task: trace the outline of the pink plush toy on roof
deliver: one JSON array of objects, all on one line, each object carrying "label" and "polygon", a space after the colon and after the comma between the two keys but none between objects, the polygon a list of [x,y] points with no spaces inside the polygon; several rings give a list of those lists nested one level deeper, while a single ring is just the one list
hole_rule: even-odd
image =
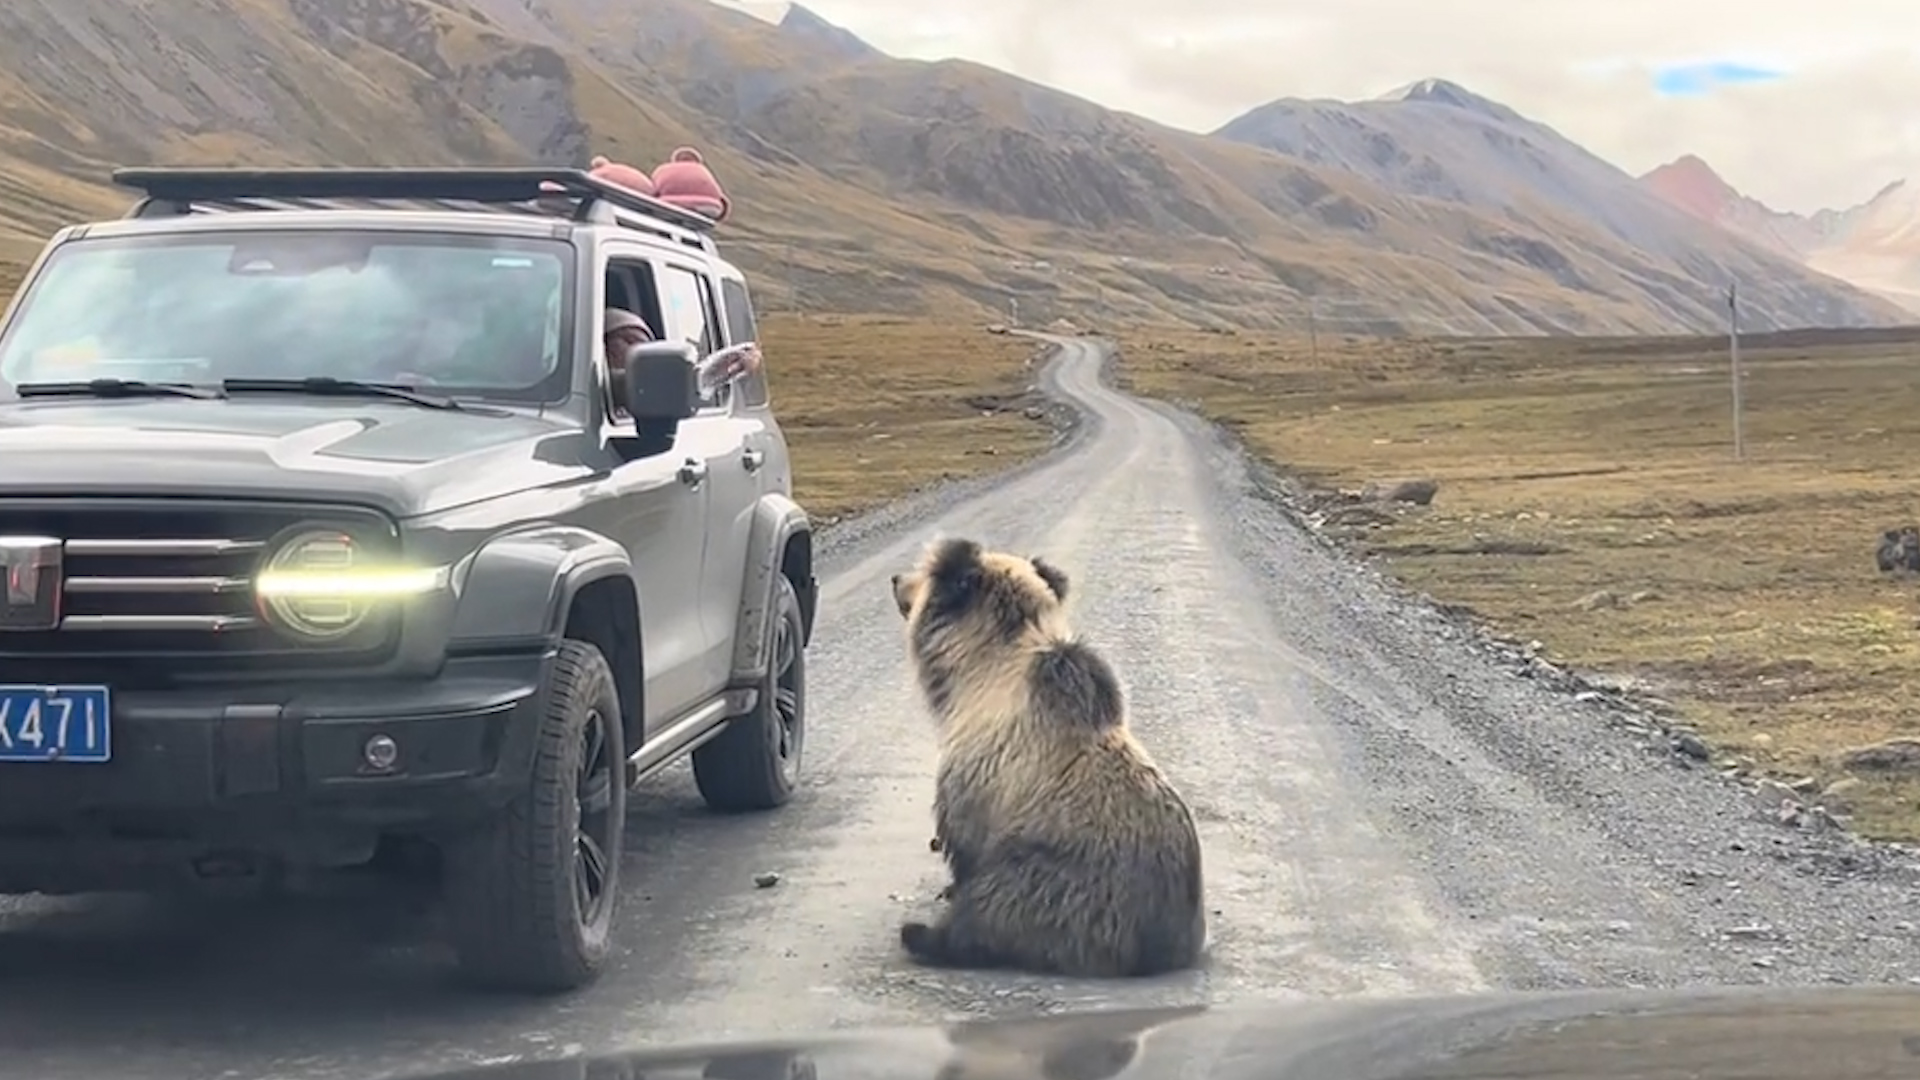
[{"label": "pink plush toy on roof", "polygon": [[730,209],[730,201],[698,151],[690,147],[681,147],[674,151],[669,161],[656,168],[651,177],[653,193],[662,201],[700,214],[717,222],[725,220]]},{"label": "pink plush toy on roof", "polygon": [[633,166],[613,161],[604,156],[595,156],[591,161],[590,175],[609,182],[614,183],[646,195],[652,196],[656,194],[656,186],[647,173]]}]

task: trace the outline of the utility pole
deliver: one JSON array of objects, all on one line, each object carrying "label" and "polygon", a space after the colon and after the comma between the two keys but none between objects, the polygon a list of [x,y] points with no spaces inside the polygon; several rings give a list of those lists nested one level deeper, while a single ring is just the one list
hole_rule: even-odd
[{"label": "utility pole", "polygon": [[801,300],[800,285],[793,266],[791,243],[782,243],[780,248],[782,265],[782,273],[789,286],[789,302],[793,313],[797,315],[804,309]]},{"label": "utility pole", "polygon": [[1016,327],[1019,325],[1019,307],[1017,297],[1009,297],[1009,324]]},{"label": "utility pole", "polygon": [[1737,282],[1730,282],[1727,292],[1727,300],[1729,316],[1728,331],[1732,404],[1732,421],[1735,459],[1740,462],[1745,460],[1743,385],[1739,346],[1739,335]]},{"label": "utility pole", "polygon": [[1310,353],[1311,361],[1317,365],[1318,355],[1317,322],[1317,298],[1310,296],[1308,300],[1309,331],[1310,339]]}]

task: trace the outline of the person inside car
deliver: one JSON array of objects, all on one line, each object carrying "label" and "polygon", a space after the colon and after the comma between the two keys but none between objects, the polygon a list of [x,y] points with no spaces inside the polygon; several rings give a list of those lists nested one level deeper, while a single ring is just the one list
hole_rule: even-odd
[{"label": "person inside car", "polygon": [[614,411],[618,415],[625,415],[625,394],[623,382],[628,352],[637,345],[655,340],[655,336],[650,326],[641,317],[623,309],[609,307],[604,312],[603,343],[613,394]]}]

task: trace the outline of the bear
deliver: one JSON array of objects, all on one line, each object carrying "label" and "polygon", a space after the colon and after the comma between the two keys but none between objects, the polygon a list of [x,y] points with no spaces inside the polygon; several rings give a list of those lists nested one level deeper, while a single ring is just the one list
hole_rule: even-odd
[{"label": "bear", "polygon": [[937,727],[940,747],[934,808],[937,845],[950,870],[946,909],[937,923],[906,922],[900,929],[901,946],[913,960],[930,967],[1010,969],[1065,976],[1118,978],[1157,975],[1198,965],[1207,938],[1200,840],[1189,805],[1129,729],[1122,687],[1104,656],[1073,634],[1063,611],[1070,579],[1048,561],[988,550],[976,541],[957,537],[933,543],[913,570],[890,578],[896,606],[905,623],[908,659]]}]

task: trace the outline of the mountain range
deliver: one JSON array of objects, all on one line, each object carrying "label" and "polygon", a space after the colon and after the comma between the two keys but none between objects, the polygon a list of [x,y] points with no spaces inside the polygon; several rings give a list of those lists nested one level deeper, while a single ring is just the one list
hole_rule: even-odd
[{"label": "mountain range", "polygon": [[1698,156],[1687,155],[1647,172],[1640,180],[1646,187],[1673,205],[1819,271],[1878,292],[1920,314],[1920,187],[1903,179],[1890,182],[1865,202],[1846,209],[1823,209],[1809,215],[1776,210],[1738,191]]},{"label": "mountain range", "polygon": [[1625,333],[1715,329],[1723,324],[1726,285],[1739,281],[1747,327],[1886,325],[1912,317],[1884,297],[1822,272],[1814,261],[1684,209],[1545,126],[1444,80],[1425,80],[1373,102],[1277,100],[1206,135],[1173,129],[970,62],[897,60],[798,5],[772,20],[698,0],[10,0],[0,7],[0,262],[21,263],[58,223],[123,211],[131,197],[105,182],[112,165],[139,163],[352,164],[583,163],[596,152],[650,167],[679,145],[699,145],[734,199],[727,249],[760,280],[761,305],[976,316],[1017,304],[1022,318],[1170,321],[1219,326],[1304,326],[1310,314],[1332,328],[1467,333]]}]

